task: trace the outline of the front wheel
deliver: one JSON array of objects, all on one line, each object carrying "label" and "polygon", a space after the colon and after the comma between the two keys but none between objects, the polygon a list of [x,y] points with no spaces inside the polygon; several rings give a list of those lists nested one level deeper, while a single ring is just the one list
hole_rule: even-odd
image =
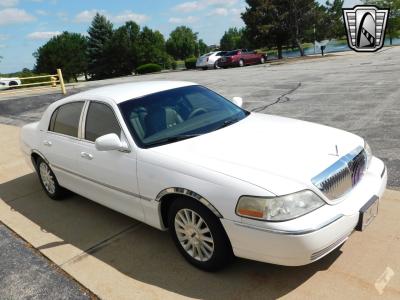
[{"label": "front wheel", "polygon": [[198,268],[207,271],[215,271],[224,267],[231,261],[233,254],[229,240],[218,218],[207,208],[197,201],[187,198],[177,198],[171,206],[169,212],[169,229],[173,239],[178,249],[187,261]]},{"label": "front wheel", "polygon": [[243,67],[244,65],[244,61],[241,59],[239,62],[239,67]]},{"label": "front wheel", "polygon": [[266,63],[265,62],[265,58],[263,57],[261,57],[260,62],[262,64]]}]

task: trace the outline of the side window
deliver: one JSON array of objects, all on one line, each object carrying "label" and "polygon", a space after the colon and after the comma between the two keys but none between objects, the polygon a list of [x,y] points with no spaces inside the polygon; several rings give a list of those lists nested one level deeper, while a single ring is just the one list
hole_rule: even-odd
[{"label": "side window", "polygon": [[54,112],[50,121],[49,130],[54,132],[63,134],[68,135],[74,137],[78,137],[78,131],[80,118],[84,102],[72,102],[74,103],[69,103],[61,106]]},{"label": "side window", "polygon": [[88,110],[86,118],[85,133],[85,139],[93,142],[99,137],[107,134],[114,133],[120,136],[121,134],[121,130],[118,122],[112,109],[109,107],[107,105],[95,102],[91,102]]}]

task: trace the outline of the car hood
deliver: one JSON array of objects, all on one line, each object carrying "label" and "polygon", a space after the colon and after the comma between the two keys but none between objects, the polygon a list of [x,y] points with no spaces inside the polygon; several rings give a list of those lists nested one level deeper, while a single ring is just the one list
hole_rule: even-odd
[{"label": "car hood", "polygon": [[245,181],[263,188],[275,194],[279,195],[306,188],[313,188],[311,179],[337,161],[339,157],[345,155],[364,143],[363,139],[353,134],[337,129],[313,123],[292,119],[270,115],[251,113],[248,117],[230,126],[198,137],[158,147],[151,149],[162,155],[171,156],[178,160],[205,168]]}]

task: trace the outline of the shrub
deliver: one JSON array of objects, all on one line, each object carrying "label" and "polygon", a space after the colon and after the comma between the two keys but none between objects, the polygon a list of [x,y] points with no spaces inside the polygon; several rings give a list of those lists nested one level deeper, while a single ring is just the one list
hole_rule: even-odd
[{"label": "shrub", "polygon": [[172,60],[171,64],[171,68],[174,70],[176,70],[178,65],[176,60]]},{"label": "shrub", "polygon": [[136,69],[136,73],[139,74],[145,74],[159,72],[162,70],[161,66],[157,64],[145,64],[140,66]]},{"label": "shrub", "polygon": [[185,65],[186,69],[195,69],[196,67],[196,63],[197,59],[194,57],[190,58],[189,58],[185,60]]}]

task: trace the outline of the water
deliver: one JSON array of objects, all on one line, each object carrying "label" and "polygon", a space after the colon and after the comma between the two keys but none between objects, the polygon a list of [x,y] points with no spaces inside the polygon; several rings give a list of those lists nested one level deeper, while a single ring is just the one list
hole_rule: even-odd
[{"label": "water", "polygon": [[[348,47],[347,43],[344,43],[341,41],[332,40],[332,41],[328,43],[324,52],[325,54],[330,53],[348,51],[352,50]],[[283,50],[282,54],[284,58],[285,57],[296,57],[300,56],[300,51],[298,50]],[[306,55],[319,54],[321,54],[321,51],[319,47],[316,47],[314,53],[314,46],[309,47],[304,49]],[[394,39],[393,40],[393,45],[400,45],[400,38],[396,38]],[[390,46],[390,39],[386,37],[384,46]],[[271,55],[270,58],[277,58],[277,56]]]}]

